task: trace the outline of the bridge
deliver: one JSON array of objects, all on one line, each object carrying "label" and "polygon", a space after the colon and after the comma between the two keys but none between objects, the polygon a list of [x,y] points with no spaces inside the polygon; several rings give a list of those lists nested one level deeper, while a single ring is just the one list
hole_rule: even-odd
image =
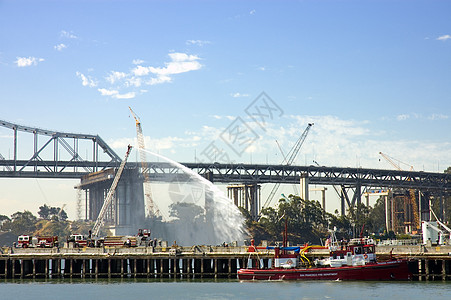
[{"label": "bridge", "polygon": [[[0,120],[0,129],[10,131],[9,145],[13,155],[7,159],[2,154],[8,144],[2,142],[3,148],[0,148],[0,177],[17,178],[64,178],[81,179],[81,187],[90,191],[90,219],[94,218],[103,200],[102,193],[108,189],[112,175],[111,170],[119,166],[121,159],[101,137],[97,135],[66,133],[24,126]],[[266,183],[299,184],[301,178],[307,179],[309,184],[340,186],[342,214],[345,214],[345,205],[349,208],[361,202],[362,191],[371,188],[385,188],[414,189],[441,197],[447,195],[451,190],[451,175],[443,173],[356,168],[314,166],[202,163],[184,163],[182,164],[215,183],[237,183],[255,187]],[[183,179],[182,171],[172,164],[165,162],[149,162],[147,166],[151,181],[170,182]],[[142,193],[141,183],[131,180],[133,176],[142,180],[140,163],[128,162],[127,167],[129,176],[128,181],[138,193]],[[259,213],[261,201],[252,195],[250,205],[254,215]],[[136,201],[140,201],[141,195],[131,195]],[[95,179],[89,175],[96,172],[101,172]],[[352,198],[348,193],[349,189],[353,193]],[[129,187],[125,189],[132,193]],[[20,143],[22,137],[24,142]]]}]

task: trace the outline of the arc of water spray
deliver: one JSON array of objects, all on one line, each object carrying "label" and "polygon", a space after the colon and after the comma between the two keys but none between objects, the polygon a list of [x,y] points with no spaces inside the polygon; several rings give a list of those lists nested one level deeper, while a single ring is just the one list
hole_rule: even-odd
[{"label": "arc of water spray", "polygon": [[[222,198],[230,201],[230,206],[236,215],[239,220],[240,224],[232,224],[232,228],[235,232],[235,234],[239,234],[241,236],[230,236],[233,235],[229,232],[225,232],[223,229],[222,232],[225,236],[220,238],[238,239],[242,238],[244,234],[247,233],[244,227],[243,222],[244,224],[244,219],[236,206],[232,203],[230,199],[228,199],[222,191],[211,182],[197,173],[183,165],[177,162],[162,155],[153,152],[148,150],[143,150],[151,155],[155,156],[164,160],[183,171],[185,173],[192,176],[197,179],[202,183],[216,195],[218,195]],[[224,213],[222,210],[217,212],[225,219]],[[213,224],[213,226],[217,226],[221,224]],[[223,220],[215,220],[218,221],[225,221]]]}]

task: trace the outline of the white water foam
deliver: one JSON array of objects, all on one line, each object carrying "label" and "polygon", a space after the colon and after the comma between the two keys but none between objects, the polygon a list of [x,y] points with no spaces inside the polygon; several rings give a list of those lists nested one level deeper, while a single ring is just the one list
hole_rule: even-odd
[{"label": "white water foam", "polygon": [[[201,220],[185,219],[180,219],[176,221],[164,222],[168,223],[164,231],[168,239],[172,238],[180,244],[188,245],[201,244],[217,244],[228,243],[234,241],[242,242],[247,234],[244,225],[244,219],[240,211],[229,198],[225,196],[223,192],[211,182],[197,173],[179,163],[159,154],[145,150],[146,152],[167,162],[172,166],[180,170],[184,176],[182,184],[186,187],[182,189],[177,188],[176,191],[180,193],[178,198],[172,197],[170,203],[176,205],[182,203],[194,204],[187,209],[203,207],[204,213]],[[153,192],[153,198],[156,205],[160,207],[162,203],[159,198],[166,198],[171,195],[160,195]],[[174,195],[174,189],[168,189],[168,194],[172,192]],[[167,183],[181,185],[177,182],[173,181]]]}]

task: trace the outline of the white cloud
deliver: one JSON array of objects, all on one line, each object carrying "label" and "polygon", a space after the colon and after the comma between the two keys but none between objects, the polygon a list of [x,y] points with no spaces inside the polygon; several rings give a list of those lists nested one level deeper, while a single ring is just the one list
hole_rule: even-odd
[{"label": "white cloud", "polygon": [[261,66],[263,67],[258,67],[258,70],[263,71],[267,70],[266,69],[266,67],[265,67]]},{"label": "white cloud", "polygon": [[118,95],[119,92],[116,90],[110,90],[103,88],[99,88],[98,90],[101,94],[103,96],[114,96]]},{"label": "white cloud", "polygon": [[82,81],[82,85],[85,86],[91,87],[95,87],[97,86],[97,82],[90,77],[83,74],[79,72],[76,72],[76,74]]},{"label": "white cloud", "polygon": [[15,62],[18,67],[26,67],[34,65],[37,65],[39,61],[40,62],[44,61],[44,59],[43,58],[29,57],[17,57],[17,59]]},{"label": "white cloud", "polygon": [[216,115],[212,115],[211,117],[218,120],[226,119],[230,120],[234,120],[238,117],[234,116],[224,116]]},{"label": "white cloud", "polygon": [[98,90],[102,96],[111,96],[112,98],[121,99],[128,99],[135,98],[136,94],[135,92],[129,92],[124,94],[120,94],[118,90],[115,90],[111,89],[111,90],[103,88],[99,88]]},{"label": "white cloud", "polygon": [[254,15],[256,12],[256,10],[254,9],[249,12],[250,15]]},{"label": "white cloud", "polygon": [[136,68],[132,69],[132,73],[136,76],[144,76],[148,75],[151,71],[150,72],[150,68],[141,66],[142,65],[138,65]]},{"label": "white cloud", "polygon": [[146,82],[148,85],[152,85],[161,84],[166,82],[170,82],[172,81],[171,77],[163,75],[161,75],[155,78],[151,78]]},{"label": "white cloud", "polygon": [[131,62],[135,65],[137,65],[142,64],[146,61],[139,59],[135,59]]},{"label": "white cloud", "polygon": [[142,79],[138,77],[129,77],[131,78],[127,78],[125,82],[126,87],[140,87],[142,84]]},{"label": "white cloud", "polygon": [[126,73],[114,71],[111,71],[109,76],[106,77],[106,79],[109,83],[113,84],[118,81],[126,77],[127,75]]},{"label": "white cloud", "polygon": [[78,39],[78,36],[77,36],[71,32],[67,32],[69,31],[62,30],[60,34],[61,36],[62,37],[72,39]]},{"label": "white cloud", "polygon": [[194,55],[190,55],[183,53],[170,53],[169,56],[172,61],[168,63],[166,63],[166,67],[160,68],[162,67],[149,67],[150,72],[162,76],[166,76],[183,73],[200,69],[203,66],[199,62],[199,57]]},{"label": "white cloud", "polygon": [[135,98],[136,94],[135,92],[127,92],[129,93],[121,94],[117,94],[113,95],[114,98],[121,99],[128,99]]},{"label": "white cloud", "polygon": [[201,46],[201,47],[205,45],[209,44],[212,42],[205,40],[187,40],[186,43],[188,45],[194,45]]},{"label": "white cloud", "polygon": [[[164,67],[146,66],[142,65],[143,60],[133,60],[134,66],[127,72],[115,71],[111,71],[108,75],[104,77],[106,83],[110,85],[97,90],[104,96],[109,96],[118,99],[128,99],[136,97],[139,94],[143,93],[136,89],[146,85],[150,86],[170,82],[172,81],[172,75],[184,73],[200,69],[202,66],[199,61],[201,59],[197,56],[178,52],[173,53],[169,53],[170,61],[166,63]],[[83,86],[95,87],[98,86],[98,82],[79,72],[77,72],[77,76],[81,78]],[[123,92],[124,89],[128,89],[128,91]]]},{"label": "white cloud", "polygon": [[428,119],[433,120],[441,120],[448,119],[449,117],[448,115],[440,114],[433,114],[429,116]]},{"label": "white cloud", "polygon": [[238,92],[234,93],[231,93],[231,96],[235,98],[244,97],[249,97],[249,94],[242,94]]},{"label": "white cloud", "polygon": [[447,34],[445,35],[443,35],[435,39],[439,40],[444,41],[451,39],[451,35]]},{"label": "white cloud", "polygon": [[[450,164],[451,160],[450,143],[414,140],[401,140],[390,135],[382,135],[372,129],[367,121],[359,121],[340,118],[336,116],[296,116],[286,115],[278,124],[268,122],[264,131],[250,122],[248,125],[259,135],[258,139],[246,150],[245,154],[238,156],[219,137],[228,124],[223,124],[216,126],[205,125],[195,131],[185,131],[181,137],[169,137],[153,140],[146,136],[146,143],[152,151],[162,150],[163,155],[170,154],[171,158],[180,161],[188,161],[192,158],[190,153],[196,153],[197,159],[201,161],[209,162],[207,157],[201,153],[214,141],[217,148],[226,152],[232,161],[239,163],[249,163],[251,153],[253,163],[259,163],[280,164],[284,159],[277,145],[276,139],[286,155],[301,135],[309,123],[314,123],[302,147],[294,164],[299,165],[311,165],[315,159],[320,165],[330,166],[390,169],[390,165],[381,158],[380,151],[414,166],[416,170],[420,170],[440,172]],[[216,119],[223,119],[229,116],[209,116]],[[130,142],[123,141],[120,147],[125,148]],[[436,165],[439,160],[441,169]],[[174,150],[176,155],[174,156],[170,150]]]},{"label": "white cloud", "polygon": [[67,48],[67,45],[66,45],[62,43],[59,44],[54,46],[54,49],[58,50],[56,51],[61,51]]},{"label": "white cloud", "polygon": [[409,118],[411,117],[407,114],[401,114],[397,116],[396,115],[396,119],[399,121],[403,121],[408,119]]}]

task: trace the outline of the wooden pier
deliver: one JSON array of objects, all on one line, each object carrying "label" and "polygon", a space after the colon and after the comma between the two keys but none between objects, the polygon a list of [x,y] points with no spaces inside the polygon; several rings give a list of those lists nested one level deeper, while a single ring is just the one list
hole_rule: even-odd
[{"label": "wooden pier", "polygon": [[[176,249],[147,247],[127,248],[61,248],[43,249],[39,248],[27,249],[10,249],[0,255],[0,278],[6,279],[69,278],[182,278],[186,279],[197,278],[236,278],[237,269],[260,265],[263,268],[269,268],[273,263],[273,253],[268,250],[262,250],[257,253],[249,253],[246,247],[228,247],[194,246]],[[422,246],[418,246],[414,249],[405,247],[378,249],[380,260],[388,259],[390,250],[394,255],[410,258],[409,267],[414,275],[413,280],[424,281],[446,281],[451,280],[451,247],[438,249],[437,247],[429,249]],[[315,250],[306,254],[309,259],[324,256],[328,251]]]},{"label": "wooden pier", "polygon": [[[110,248],[52,249],[14,249],[12,253],[0,255],[0,278],[143,278],[236,278],[237,270],[248,266],[253,260],[244,249],[233,249],[233,251],[215,251],[210,247],[197,246],[194,250],[187,251],[167,249],[140,248]],[[258,260],[265,261],[268,268],[268,255],[263,254],[258,256]]]}]

